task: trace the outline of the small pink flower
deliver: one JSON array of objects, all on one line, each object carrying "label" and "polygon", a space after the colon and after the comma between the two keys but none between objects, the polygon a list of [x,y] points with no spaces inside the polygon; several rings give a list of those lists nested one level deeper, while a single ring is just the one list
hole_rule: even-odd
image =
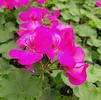
[{"label": "small pink flower", "polygon": [[0,7],[6,7],[10,10],[14,8],[15,4],[15,1],[13,0],[0,0]]},{"label": "small pink flower", "polygon": [[42,19],[43,17],[48,15],[49,13],[50,15],[50,11],[46,9],[42,8],[35,8],[31,7],[30,9],[29,7],[29,10],[25,12],[21,12],[19,15],[19,17],[22,21],[26,22],[24,21],[29,21],[27,22],[32,21],[40,21],[38,22],[42,21]]},{"label": "small pink flower", "polygon": [[99,0],[96,2],[96,6],[101,7],[101,0]]},{"label": "small pink flower", "polygon": [[23,6],[28,6],[28,5],[30,1],[31,0],[0,0],[0,7],[5,7],[9,9],[10,10],[11,10],[15,7],[20,8]]}]

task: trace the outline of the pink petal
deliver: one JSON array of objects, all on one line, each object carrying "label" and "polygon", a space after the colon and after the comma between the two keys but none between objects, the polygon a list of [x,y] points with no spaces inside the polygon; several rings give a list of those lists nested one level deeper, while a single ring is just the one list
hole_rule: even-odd
[{"label": "pink petal", "polygon": [[67,24],[63,23],[59,23],[57,27],[57,29],[62,30],[67,29],[71,29],[73,32],[73,29],[71,28],[72,27]]},{"label": "pink petal", "polygon": [[70,56],[70,51],[68,52],[69,51],[65,52],[60,51],[58,54],[58,61],[59,61],[61,65],[70,67],[75,65],[75,61],[71,55]]},{"label": "pink petal", "polygon": [[51,59],[53,62],[54,60],[54,58],[55,54],[53,50],[51,50],[46,53],[46,54],[50,60]]},{"label": "pink petal", "polygon": [[[33,49],[32,41],[34,40],[35,36],[35,34],[31,31],[26,31],[16,42],[16,43],[20,48],[24,48],[26,46],[30,48],[31,49]],[[22,34],[22,33],[21,32],[21,34]],[[26,34],[25,35],[25,33],[26,33]]]},{"label": "pink petal", "polygon": [[15,5],[15,1],[11,0],[8,0],[5,2],[5,6],[10,10],[12,10],[13,9]]},{"label": "pink petal", "polygon": [[42,27],[44,26],[37,28],[35,32],[36,34],[36,36],[33,43],[34,43],[34,47],[37,52],[46,53],[52,49],[52,37],[51,30],[47,27]]},{"label": "pink petal", "polygon": [[84,61],[85,55],[85,54],[82,48],[78,47],[76,47],[75,54],[74,53],[74,58],[76,62],[80,62]]},{"label": "pink petal", "polygon": [[32,21],[30,22],[31,21],[24,23],[20,24],[20,27],[26,29],[30,31],[34,31],[36,28],[40,26],[40,23],[37,21]]},{"label": "pink petal", "polygon": [[29,65],[38,61],[42,59],[43,55],[42,57],[42,54],[36,53],[29,50],[20,50],[14,49],[10,51],[9,54],[12,58],[14,58],[18,59],[18,62],[23,65]]},{"label": "pink petal", "polygon": [[[74,33],[72,29],[68,28],[67,29],[64,29],[61,31],[62,35],[61,35],[61,38],[62,38],[61,43],[60,43],[59,48],[61,50],[67,49],[70,50],[69,52],[71,51],[72,54],[75,51],[75,38],[74,38]],[[72,51],[71,50],[72,50]]]},{"label": "pink petal", "polygon": [[15,32],[20,36],[21,36],[28,33],[28,31],[26,30],[20,29]]},{"label": "pink petal", "polygon": [[20,2],[23,6],[27,6],[29,4],[30,0],[20,0]]},{"label": "pink petal", "polygon": [[76,64],[74,68],[68,69],[67,67],[66,73],[68,74],[69,80],[73,85],[78,85],[83,84],[86,80],[86,70],[88,66],[88,64],[84,63],[78,63],[80,64]]},{"label": "pink petal", "polygon": [[60,11],[59,10],[55,10],[53,16],[57,18],[59,17],[60,13]]},{"label": "pink petal", "polygon": [[22,12],[19,14],[19,18],[23,21],[28,21],[29,20],[29,16],[28,12]]},{"label": "pink petal", "polygon": [[26,65],[25,68],[29,71],[35,73],[35,70],[32,65]]},{"label": "pink petal", "polygon": [[0,1],[0,7],[3,7],[4,6],[4,2],[1,0]]}]

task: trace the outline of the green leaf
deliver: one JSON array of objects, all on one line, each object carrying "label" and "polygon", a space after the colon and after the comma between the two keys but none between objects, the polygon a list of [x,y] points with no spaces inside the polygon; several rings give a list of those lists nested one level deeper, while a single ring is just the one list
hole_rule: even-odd
[{"label": "green leaf", "polygon": [[88,25],[86,24],[81,24],[83,25],[79,25],[77,28],[77,32],[80,36],[85,37],[96,37],[97,35],[96,31]]},{"label": "green leaf", "polygon": [[46,87],[45,89],[44,87],[42,94],[38,100],[58,100],[56,99],[60,96],[59,92],[54,89],[49,88],[51,87]]},{"label": "green leaf", "polygon": [[76,16],[80,14],[78,6],[73,2],[71,2],[69,6],[68,4],[69,8],[69,12],[74,16]]},{"label": "green leaf", "polygon": [[56,6],[58,8],[61,10],[68,8],[67,7],[67,6],[61,3],[57,3]]},{"label": "green leaf", "polygon": [[92,60],[92,54],[91,56],[92,52],[89,52],[91,51],[87,48],[84,49],[85,53],[85,57],[86,61],[90,62],[94,62]]},{"label": "green leaf", "polygon": [[89,23],[90,25],[99,29],[101,29],[101,20],[98,18],[93,18],[93,19],[89,21]]},{"label": "green leaf", "polygon": [[10,22],[9,22],[5,24],[5,30],[9,31],[10,32],[16,31],[16,28],[14,23]]},{"label": "green leaf", "polygon": [[9,42],[8,42],[4,44],[0,45],[0,51],[3,55],[3,57],[5,57],[9,59],[10,58],[8,54],[8,53],[11,49],[18,48],[16,44],[15,45],[15,41],[11,41]]},{"label": "green leaf", "polygon": [[87,81],[92,82],[101,81],[101,67],[98,66],[100,65],[95,65],[93,66],[89,66],[87,70]]},{"label": "green leaf", "polygon": [[[4,24],[5,22],[5,18],[3,13],[0,13],[0,25]],[[0,10],[1,10],[1,9],[0,8]]]},{"label": "green leaf", "polygon": [[43,76],[38,77],[33,75],[33,77],[31,73],[27,71],[22,69],[23,70],[13,69],[9,74],[8,78],[6,79],[4,79],[0,80],[0,86],[1,84],[0,91],[2,91],[0,94],[0,96],[4,97],[6,100],[27,100],[25,99],[30,100],[35,100],[33,99],[37,100],[35,98],[39,97],[40,94],[42,90],[42,85],[44,78],[43,80]]},{"label": "green leaf", "polygon": [[96,86],[91,83],[85,83],[85,84],[80,86],[73,89],[74,90],[74,94],[78,97],[79,97],[79,100],[101,100],[101,88],[96,87]]},{"label": "green leaf", "polygon": [[100,53],[101,55],[101,47],[100,47],[97,49],[98,53]]},{"label": "green leaf", "polygon": [[95,39],[97,38],[93,37],[89,39],[88,38],[87,44],[91,46],[100,47],[101,45],[101,40],[99,39]]}]

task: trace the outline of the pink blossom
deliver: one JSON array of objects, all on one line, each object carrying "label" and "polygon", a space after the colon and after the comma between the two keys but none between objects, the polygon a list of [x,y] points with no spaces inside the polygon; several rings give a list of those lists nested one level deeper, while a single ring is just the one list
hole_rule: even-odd
[{"label": "pink blossom", "polygon": [[[67,24],[63,23],[61,23],[58,19],[60,12],[61,11],[57,10],[53,13],[46,9],[42,8],[29,8],[29,10],[25,12],[21,12],[19,15],[19,17],[21,21],[20,25],[19,23],[20,28],[17,32],[18,36],[19,34],[19,38],[16,42],[19,47],[24,49],[26,50],[11,50],[9,54],[12,58],[16,58],[20,64],[25,65],[25,66],[28,70],[33,71],[32,67],[31,66],[32,64],[37,62],[41,60],[42,59],[44,54],[47,55],[48,58],[53,61],[55,56],[58,57],[54,60],[58,60],[58,62],[62,65],[64,70],[68,76],[71,83],[75,85],[79,85],[84,83],[86,79],[86,70],[89,64],[85,63],[85,56],[84,52],[82,48],[76,45],[75,41],[74,32],[73,28]],[[44,18],[46,21],[46,23],[44,23]],[[48,21],[48,25],[47,23]]]},{"label": "pink blossom", "polygon": [[[21,36],[17,41],[16,43],[21,47],[25,47],[25,46],[36,52],[38,52],[42,54],[46,54],[49,58],[53,59],[54,57],[54,52],[52,48],[52,38],[51,31],[48,27],[40,26],[42,27],[38,27],[34,32],[35,33],[32,32],[31,34],[31,32]],[[45,42],[46,41],[48,42]]]},{"label": "pink blossom", "polygon": [[15,5],[15,1],[13,0],[0,0],[0,7],[6,7],[11,10],[12,9],[13,9]]},{"label": "pink blossom", "polygon": [[28,5],[30,1],[31,0],[0,0],[0,7],[5,7],[9,9],[10,10],[11,10],[15,7],[20,8],[23,6],[28,6]]},{"label": "pink blossom", "polygon": [[101,7],[101,0],[99,0],[96,2],[96,6]]},{"label": "pink blossom", "polygon": [[84,51],[79,47],[75,47],[75,51],[71,52],[72,50],[72,49],[71,47],[71,51],[66,52],[68,51],[67,50],[63,52],[59,53],[59,55],[58,59],[61,64],[64,65],[64,68],[67,74],[68,74],[69,80],[72,84],[77,85],[83,84],[86,80],[86,70],[88,66],[88,65],[89,64],[85,63],[84,58]]},{"label": "pink blossom", "polygon": [[42,8],[35,8],[31,7],[30,9],[29,7],[29,10],[25,12],[21,12],[19,15],[19,17],[22,21],[26,22],[24,21],[29,21],[27,22],[32,21],[40,21],[38,22],[42,21],[42,19],[43,17],[48,15],[49,13],[50,15],[50,11],[46,9]]},{"label": "pink blossom", "polygon": [[63,67],[66,73],[68,74],[69,80],[72,84],[77,85],[83,84],[86,80],[86,70],[88,66],[87,62],[86,64],[85,61],[85,55],[83,49],[75,44],[74,30],[68,25],[63,23],[59,23],[56,28],[56,32],[55,30],[53,35],[54,39],[54,45],[56,49],[57,47],[58,60]]}]

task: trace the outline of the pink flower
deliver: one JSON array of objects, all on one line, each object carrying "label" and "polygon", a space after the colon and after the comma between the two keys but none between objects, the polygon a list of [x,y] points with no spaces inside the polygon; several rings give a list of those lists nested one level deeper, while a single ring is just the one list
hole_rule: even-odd
[{"label": "pink flower", "polygon": [[[69,80],[72,84],[77,85],[83,84],[86,80],[86,70],[88,66],[86,62],[85,64],[85,56],[84,52],[82,48],[76,45],[75,41],[74,32],[73,28],[67,24],[59,22],[58,18],[60,14],[60,12],[61,11],[57,10],[53,13],[52,14],[49,10],[42,8],[29,8],[29,10],[25,12],[21,12],[19,16],[22,22],[19,24],[20,28],[17,32],[18,36],[19,34],[19,38],[16,42],[19,47],[25,49],[23,50],[11,50],[9,55],[13,58],[16,58],[20,64],[25,65],[25,66],[28,70],[33,71],[32,67],[31,66],[32,64],[37,62],[41,60],[42,59],[44,54],[52,61],[54,61],[54,58],[62,65],[64,70],[68,76],[69,78]],[[55,58],[56,57],[58,58]]]},{"label": "pink flower", "polygon": [[48,15],[49,13],[50,15],[50,11],[46,9],[42,8],[31,8],[33,7],[29,8],[29,10],[25,12],[21,12],[19,15],[19,17],[22,21],[26,22],[26,21],[30,22],[28,21],[36,21],[40,22],[41,21],[42,23],[42,19],[43,17]]},{"label": "pink flower", "polygon": [[99,0],[96,2],[96,6],[101,7],[101,0]]},{"label": "pink flower", "polygon": [[[16,43],[21,47],[25,47],[25,46],[29,48],[33,51],[38,52],[42,54],[46,54],[49,58],[53,59],[54,57],[54,52],[52,48],[52,36],[51,31],[48,27],[40,26],[42,27],[38,27],[34,32],[35,33],[32,32],[31,34],[31,32],[21,36],[17,41]],[[46,41],[48,42],[45,42]]]},{"label": "pink flower", "polygon": [[0,0],[0,7],[6,7],[10,10],[14,8],[15,4],[15,1],[13,0]]},{"label": "pink flower", "polygon": [[0,7],[6,7],[10,10],[11,10],[15,7],[20,8],[23,6],[27,6],[29,4],[30,0],[0,0]]},{"label": "pink flower", "polygon": [[69,25],[62,23],[58,23],[58,24],[55,29],[54,31],[53,29],[54,35],[53,33],[54,46],[56,50],[56,52],[58,56],[58,60],[63,67],[69,78],[69,80],[72,84],[77,85],[83,84],[86,80],[86,70],[88,66],[87,62],[86,64],[85,61],[85,55],[83,49],[77,46],[75,43],[74,31]]},{"label": "pink flower", "polygon": [[69,80],[72,84],[77,85],[83,84],[86,80],[86,70],[88,66],[88,65],[89,64],[85,63],[84,58],[84,51],[79,47],[75,47],[75,51],[71,52],[72,51],[72,47],[70,51],[67,50],[63,52],[60,52],[58,56],[58,59],[61,64],[64,65],[64,68],[67,74],[68,74]]}]

